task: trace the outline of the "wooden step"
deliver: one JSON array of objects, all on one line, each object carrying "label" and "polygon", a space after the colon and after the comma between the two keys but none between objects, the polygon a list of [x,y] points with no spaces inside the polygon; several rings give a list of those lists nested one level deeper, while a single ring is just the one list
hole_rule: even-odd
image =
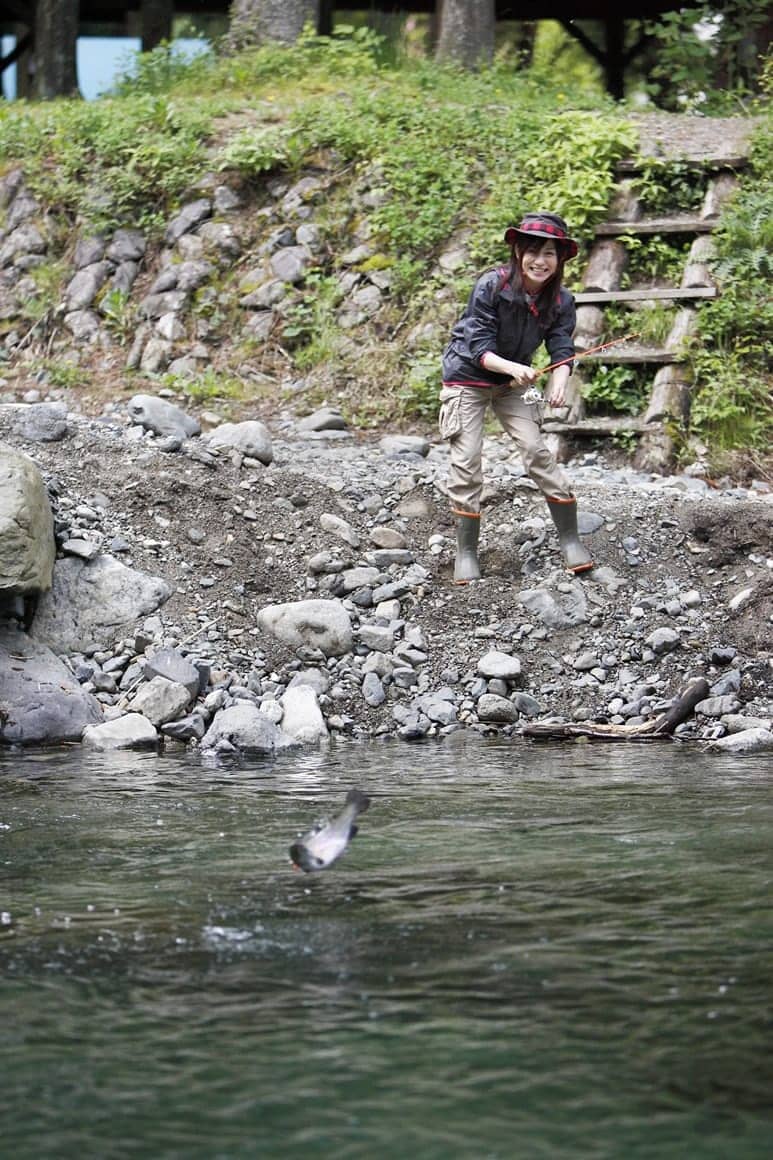
[{"label": "wooden step", "polygon": [[657,430],[659,426],[657,423],[646,423],[640,416],[623,416],[617,417],[599,416],[584,419],[573,423],[564,422],[559,420],[545,419],[541,427],[545,432],[559,434],[583,436],[604,436],[608,437],[618,434],[630,432],[639,435]]},{"label": "wooden step", "polygon": [[655,158],[648,156],[639,159],[629,158],[621,160],[616,166],[616,172],[621,176],[641,173],[653,160],[659,162],[677,164],[682,167],[698,173],[707,172],[715,172],[725,170],[735,171],[745,168],[749,161],[748,155],[736,155],[731,155],[701,158]]},{"label": "wooden step", "polygon": [[631,235],[708,233],[713,230],[716,222],[697,215],[677,215],[672,217],[646,218],[635,221],[607,221],[595,226],[595,236],[600,237],[613,237],[627,234]]},{"label": "wooden step", "polygon": [[688,288],[653,288],[629,290],[595,291],[583,291],[574,294],[576,305],[624,302],[636,302],[652,300],[675,300],[708,299],[717,297],[718,292],[716,287],[692,287]]},{"label": "wooden step", "polygon": [[647,347],[639,344],[627,343],[611,349],[593,354],[584,355],[582,361],[586,363],[598,363],[614,365],[665,365],[684,361],[683,357],[675,351],[664,348]]}]

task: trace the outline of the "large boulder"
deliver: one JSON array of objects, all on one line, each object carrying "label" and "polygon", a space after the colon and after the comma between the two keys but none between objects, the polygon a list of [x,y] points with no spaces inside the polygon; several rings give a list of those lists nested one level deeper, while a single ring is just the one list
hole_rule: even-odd
[{"label": "large boulder", "polygon": [[275,723],[252,702],[244,700],[224,708],[217,713],[201,742],[201,749],[219,752],[271,755],[296,743],[285,735]]},{"label": "large boulder", "polygon": [[85,727],[102,721],[102,710],[97,700],[83,690],[70,671],[46,646],[31,640],[29,636],[14,627],[0,628],[0,743],[16,745],[43,745],[80,740]]},{"label": "large boulder", "polygon": [[353,634],[350,616],[342,604],[335,600],[311,599],[267,606],[260,610],[257,617],[259,627],[294,649],[308,648],[318,650],[326,657],[343,655],[351,651],[353,644]]},{"label": "large boulder", "polygon": [[110,648],[129,626],[158,609],[171,595],[171,587],[162,579],[125,566],[109,555],[101,555],[90,561],[69,557],[59,560],[55,568],[51,590],[42,597],[31,630],[33,637],[58,653],[89,653],[102,648]]},{"label": "large boulder", "polygon": [[53,519],[46,487],[38,468],[30,458],[16,451],[7,444],[0,444],[0,594],[34,594],[47,591],[51,586],[56,549],[54,537]]}]

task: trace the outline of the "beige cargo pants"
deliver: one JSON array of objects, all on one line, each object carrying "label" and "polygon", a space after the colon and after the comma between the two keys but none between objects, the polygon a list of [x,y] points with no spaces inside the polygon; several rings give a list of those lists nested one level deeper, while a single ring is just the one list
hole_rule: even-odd
[{"label": "beige cargo pants", "polygon": [[439,427],[441,436],[449,442],[451,460],[448,478],[448,489],[453,509],[460,513],[479,514],[483,484],[482,457],[483,425],[487,407],[491,406],[503,428],[516,444],[526,472],[544,495],[566,500],[571,499],[573,494],[567,477],[544,442],[539,423],[539,404],[526,404],[522,398],[524,388],[500,386],[484,387],[442,387],[440,395]]}]

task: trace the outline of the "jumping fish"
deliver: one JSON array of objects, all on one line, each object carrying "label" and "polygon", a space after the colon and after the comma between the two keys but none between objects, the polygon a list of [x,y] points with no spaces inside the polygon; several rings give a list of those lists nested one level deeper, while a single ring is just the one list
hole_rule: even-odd
[{"label": "jumping fish", "polygon": [[362,791],[353,787],[347,795],[342,812],[331,821],[325,820],[318,823],[290,846],[290,857],[295,865],[306,872],[316,872],[327,868],[344,853],[350,841],[357,833],[356,819],[359,814],[367,810],[370,804],[370,798]]}]

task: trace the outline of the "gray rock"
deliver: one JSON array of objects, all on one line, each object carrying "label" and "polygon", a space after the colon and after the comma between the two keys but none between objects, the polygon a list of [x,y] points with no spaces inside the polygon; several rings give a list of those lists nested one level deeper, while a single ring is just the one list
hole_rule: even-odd
[{"label": "gray rock", "polygon": [[241,252],[241,246],[238,238],[232,227],[226,223],[218,222],[206,222],[197,228],[197,235],[210,250],[216,251],[221,262],[227,263],[239,257]]},{"label": "gray rock", "polygon": [[137,713],[130,713],[113,720],[97,725],[89,725],[83,731],[82,741],[85,746],[100,751],[111,751],[115,750],[153,748],[158,745],[158,736],[156,730],[146,717]]},{"label": "gray rock", "polygon": [[339,409],[331,407],[324,407],[301,419],[298,423],[298,430],[305,431],[344,430],[349,426]]},{"label": "gray rock", "polygon": [[199,199],[184,206],[168,225],[163,239],[167,245],[172,245],[185,234],[190,232],[203,221],[211,216],[212,210],[212,203],[207,199]]},{"label": "gray rock", "polygon": [[157,397],[145,394],[139,394],[132,397],[127,404],[127,410],[131,421],[158,435],[170,435],[185,439],[200,434],[201,429],[198,420],[170,402]]},{"label": "gray rock", "polygon": [[310,686],[314,691],[318,697],[324,695],[328,690],[330,686],[330,678],[327,672],[320,668],[306,668],[294,674],[288,684],[288,689],[303,685]]},{"label": "gray rock", "polygon": [[31,639],[27,634],[10,627],[0,628],[0,743],[20,745],[47,745],[80,740],[84,727],[102,721],[102,711],[96,699],[83,689],[68,668],[46,646]]},{"label": "gray rock", "polygon": [[94,559],[100,552],[100,545],[95,541],[78,538],[70,538],[62,543],[61,550],[64,555],[75,556],[85,561]]},{"label": "gray rock", "polygon": [[306,683],[288,688],[281,698],[280,702],[283,708],[282,731],[286,736],[301,744],[316,744],[329,734],[313,688]]},{"label": "gray rock", "polygon": [[334,600],[313,599],[266,606],[258,612],[257,621],[259,627],[294,649],[309,648],[318,649],[325,656],[339,656],[352,651],[353,635],[350,616],[342,604]]},{"label": "gray rock", "polygon": [[67,286],[64,296],[64,308],[69,312],[87,309],[91,305],[113,269],[110,263],[106,261],[101,261],[78,270]]},{"label": "gray rock", "polygon": [[[140,370],[152,374],[159,373],[167,367],[173,350],[172,343],[165,339],[153,336],[148,341],[143,350],[140,360]],[[177,431],[173,437],[180,439],[185,438]]]},{"label": "gray rock", "polygon": [[76,245],[73,260],[73,264],[78,271],[101,261],[105,256],[106,243],[103,237],[96,236],[80,239]]},{"label": "gray rock", "polygon": [[731,695],[725,696],[715,696],[707,698],[697,703],[695,707],[695,713],[703,716],[712,717],[721,717],[725,714],[730,714],[735,713],[740,709],[741,705],[740,701],[735,697]]},{"label": "gray rock", "polygon": [[371,542],[381,549],[404,549],[407,545],[405,537],[401,532],[396,529],[382,525],[378,525],[370,531],[369,536]]},{"label": "gray rock", "polygon": [[157,319],[165,314],[182,312],[188,302],[188,296],[184,291],[175,289],[153,294],[149,294],[140,302],[140,309],[143,316],[149,319]]},{"label": "gray rock", "polygon": [[519,713],[515,704],[506,698],[495,694],[485,693],[478,700],[476,709],[479,720],[490,723],[513,724],[518,720]]},{"label": "gray rock", "polygon": [[371,651],[389,653],[393,649],[395,641],[395,631],[392,627],[364,622],[359,625],[358,636],[360,644]]},{"label": "gray rock", "polygon": [[375,708],[381,705],[386,700],[386,694],[381,679],[375,671],[369,671],[365,673],[361,689],[363,698],[368,705]]},{"label": "gray rock", "polygon": [[320,524],[323,529],[341,539],[355,549],[360,547],[360,539],[357,533],[348,522],[340,517],[330,513],[323,513],[320,517]]},{"label": "gray rock", "polygon": [[5,444],[0,444],[0,592],[5,591],[22,594],[33,594],[46,591],[51,588],[56,550],[52,513],[45,484],[38,468],[32,460]]},{"label": "gray rock", "polygon": [[199,693],[200,681],[199,670],[175,648],[162,648],[153,653],[145,662],[144,671],[149,680],[155,677],[161,677],[169,681],[179,683],[186,688],[191,697],[195,697]]},{"label": "gray rock", "polygon": [[99,335],[101,326],[100,318],[94,311],[86,309],[68,312],[63,319],[67,328],[76,340],[80,342],[91,342]]},{"label": "gray rock", "polygon": [[271,436],[265,425],[257,420],[248,420],[237,423],[224,423],[213,429],[205,438],[208,446],[213,449],[235,449],[245,456],[258,461],[267,466],[273,461],[273,452]]},{"label": "gray rock", "polygon": [[243,329],[249,336],[259,342],[263,342],[267,340],[271,333],[274,323],[274,313],[270,310],[261,310],[254,314],[246,321]]},{"label": "gray rock", "polygon": [[140,230],[129,228],[119,228],[115,232],[105,255],[109,259],[118,264],[126,262],[139,262],[146,252],[147,240]]},{"label": "gray rock", "polygon": [[773,732],[763,728],[756,727],[735,733],[719,739],[711,741],[706,745],[709,750],[739,755],[773,751]]},{"label": "gray rock", "polygon": [[425,458],[428,454],[430,449],[429,441],[422,436],[399,435],[395,436],[384,436],[379,443],[379,447],[387,457],[397,457],[415,455]]},{"label": "gray rock", "polygon": [[67,406],[63,403],[42,402],[42,403],[6,404],[0,405],[0,430],[5,430],[28,442],[59,442],[67,433]]},{"label": "gray rock", "polygon": [[187,712],[190,707],[193,697],[189,689],[175,681],[159,676],[155,676],[150,680],[140,685],[132,701],[132,710],[146,717],[157,727],[170,721]]},{"label": "gray rock", "polygon": [[86,653],[90,650],[113,646],[127,627],[158,609],[171,595],[171,588],[164,580],[127,567],[112,557],[103,555],[88,563],[71,556],[56,562],[51,590],[42,596],[30,631],[32,636],[58,653]]},{"label": "gray rock", "polygon": [[517,598],[529,611],[534,613],[549,628],[560,629],[574,626],[587,621],[587,601],[583,590],[578,581],[567,585],[567,591],[543,587],[520,591]]},{"label": "gray rock", "polygon": [[290,246],[277,251],[270,257],[270,264],[273,275],[279,280],[284,283],[296,284],[303,281],[312,262],[311,253],[303,246]]},{"label": "gray rock", "polygon": [[754,717],[738,714],[731,713],[722,716],[721,722],[730,734],[741,732],[750,729],[764,729],[769,731],[773,731],[773,718],[769,717]]},{"label": "gray rock", "polygon": [[165,737],[182,742],[197,741],[202,739],[206,733],[207,725],[205,720],[201,713],[195,712],[176,720],[167,722],[161,726],[161,732]]},{"label": "gray rock", "polygon": [[671,628],[665,627],[661,627],[656,629],[647,637],[645,642],[657,656],[670,652],[679,647],[680,643],[680,634]]},{"label": "gray rock", "polygon": [[273,721],[252,702],[240,700],[233,705],[222,709],[216,715],[201,742],[201,750],[232,751],[250,754],[272,755],[278,750],[288,747],[291,743]]},{"label": "gray rock", "polygon": [[0,267],[5,267],[11,264],[20,256],[31,254],[44,254],[46,249],[46,242],[37,227],[30,223],[25,223],[14,230],[6,237],[0,246]]},{"label": "gray rock", "polygon": [[521,674],[521,662],[517,657],[495,650],[491,650],[479,659],[477,666],[478,673],[487,678],[499,678],[505,680],[517,680]]}]

